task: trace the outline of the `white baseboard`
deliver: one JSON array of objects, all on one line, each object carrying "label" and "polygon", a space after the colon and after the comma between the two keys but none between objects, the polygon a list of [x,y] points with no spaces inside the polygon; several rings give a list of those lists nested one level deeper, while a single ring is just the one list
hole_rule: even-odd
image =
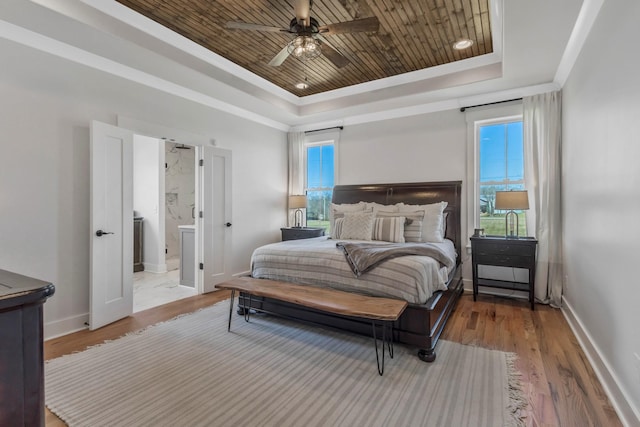
[{"label": "white baseboard", "polygon": [[580,320],[576,315],[571,305],[563,298],[563,302],[561,311],[567,321],[588,359],[613,406],[624,425],[629,427],[634,426],[640,426],[640,410],[632,406],[630,397],[620,386],[620,382],[601,352]]},{"label": "white baseboard", "polygon": [[56,321],[43,323],[43,333],[45,341],[51,339],[66,335],[75,332],[89,328],[88,327],[89,317],[89,313],[84,314],[71,317]]},{"label": "white baseboard", "polygon": [[168,272],[167,268],[167,264],[159,264],[143,263],[144,267],[144,271],[154,273],[160,274]]}]

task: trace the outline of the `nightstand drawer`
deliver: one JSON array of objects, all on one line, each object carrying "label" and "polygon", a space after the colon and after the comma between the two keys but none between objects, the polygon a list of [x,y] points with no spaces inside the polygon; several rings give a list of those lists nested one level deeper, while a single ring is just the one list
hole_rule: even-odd
[{"label": "nightstand drawer", "polygon": [[480,242],[475,241],[474,244],[474,254],[479,255],[496,255],[505,254],[523,256],[531,256],[535,254],[535,246],[533,245],[512,244],[506,243]]},{"label": "nightstand drawer", "polygon": [[316,228],[300,227],[298,228],[294,227],[289,228],[281,228],[282,236],[282,241],[291,240],[305,239],[310,238],[324,236],[324,228]]}]

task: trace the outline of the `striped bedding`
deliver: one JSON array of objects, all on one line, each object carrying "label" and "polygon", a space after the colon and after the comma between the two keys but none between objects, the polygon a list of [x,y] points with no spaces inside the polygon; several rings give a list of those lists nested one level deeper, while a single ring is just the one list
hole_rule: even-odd
[{"label": "striped bedding", "polygon": [[[413,304],[424,304],[434,292],[447,289],[448,276],[454,270],[443,267],[432,258],[424,256],[404,256],[391,259],[356,278],[346,260],[343,252],[336,247],[336,241],[324,236],[310,239],[290,240],[262,246],[254,251],[251,261],[252,277],[285,281],[331,288],[370,295],[402,299]],[[456,254],[453,242],[446,240],[442,243],[437,243],[451,256],[454,266]]]}]

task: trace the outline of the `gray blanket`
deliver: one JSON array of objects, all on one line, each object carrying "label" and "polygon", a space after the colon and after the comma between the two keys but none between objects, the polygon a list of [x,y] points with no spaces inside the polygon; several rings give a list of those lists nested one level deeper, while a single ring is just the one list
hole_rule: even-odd
[{"label": "gray blanket", "polygon": [[427,243],[393,243],[385,244],[363,243],[337,242],[336,247],[340,248],[344,253],[348,263],[356,277],[360,277],[364,273],[374,268],[381,263],[391,258],[412,255],[428,256],[439,262],[441,266],[452,268],[455,263],[440,247]]}]

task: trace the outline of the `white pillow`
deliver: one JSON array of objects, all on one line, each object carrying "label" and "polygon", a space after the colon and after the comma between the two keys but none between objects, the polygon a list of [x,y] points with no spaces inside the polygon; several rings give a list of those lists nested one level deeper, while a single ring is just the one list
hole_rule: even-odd
[{"label": "white pillow", "polygon": [[375,240],[385,241],[395,243],[405,243],[404,232],[406,218],[402,216],[397,216],[395,217],[391,217],[385,218],[377,217],[374,222],[372,239]]},{"label": "white pillow", "polygon": [[358,240],[371,240],[373,232],[373,225],[375,217],[373,212],[345,212],[340,232],[337,238],[341,239]]},{"label": "white pillow", "polygon": [[377,213],[380,212],[398,212],[398,207],[395,205],[385,205],[374,202],[365,202],[366,206],[365,210],[366,209],[370,209]]},{"label": "white pillow", "polygon": [[425,214],[422,223],[421,242],[434,242],[438,243],[444,241],[444,228],[443,224],[444,218],[443,212],[448,204],[447,202],[439,202],[434,204],[422,205],[406,205],[403,203],[398,204],[399,212],[402,213],[408,211],[424,210]]}]

